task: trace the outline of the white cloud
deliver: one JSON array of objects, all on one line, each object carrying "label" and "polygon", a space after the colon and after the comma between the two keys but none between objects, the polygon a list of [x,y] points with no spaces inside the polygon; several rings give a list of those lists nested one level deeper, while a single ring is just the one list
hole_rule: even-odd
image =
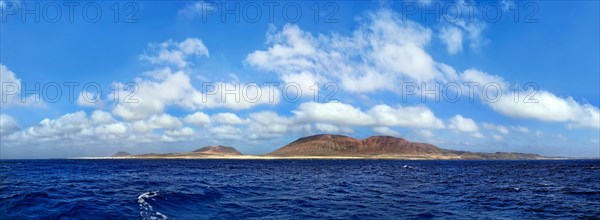
[{"label": "white cloud", "polygon": [[262,111],[260,112],[256,112],[249,115],[249,117],[252,121],[260,124],[269,125],[287,125],[291,123],[291,119],[279,115],[275,112],[271,111]]},{"label": "white cloud", "polygon": [[21,80],[16,77],[15,73],[10,70],[4,65],[0,63],[0,82],[1,88],[0,93],[2,100],[1,100],[3,105],[10,104],[14,102],[18,102],[20,98],[20,92]]},{"label": "white cloud", "polygon": [[165,135],[171,136],[178,137],[192,136],[196,134],[195,133],[193,129],[189,127],[183,127],[183,128],[176,130],[169,130],[165,131]]},{"label": "white cloud", "polygon": [[396,131],[391,129],[388,127],[376,127],[372,129],[374,132],[379,134],[391,136],[396,136],[396,137],[400,136],[400,133]]},{"label": "white cloud", "polygon": [[480,132],[471,132],[470,135],[471,137],[481,139],[485,138],[485,136]]},{"label": "white cloud", "polygon": [[509,132],[508,128],[505,126],[500,125],[496,125],[489,123],[483,123],[482,126],[486,129],[491,130],[495,130],[503,134],[508,134]]},{"label": "white cloud", "polygon": [[503,140],[503,137],[501,135],[493,134],[492,137],[495,141],[499,141]]},{"label": "white cloud", "polygon": [[186,5],[186,6],[178,11],[178,15],[183,16],[187,18],[192,18],[198,16],[206,16],[210,13],[215,11],[216,10],[214,5],[213,4],[202,1],[196,1]]},{"label": "white cloud", "polygon": [[337,102],[327,103],[322,103],[308,102],[300,105],[299,108],[293,111],[298,121],[303,122],[320,122],[329,123],[334,125],[347,126],[390,126],[414,128],[444,128],[443,122],[435,116],[431,110],[424,106],[409,106],[407,107],[399,106],[395,108],[385,105],[377,105],[365,112],[351,105]]},{"label": "white cloud", "polygon": [[512,129],[519,132],[524,133],[529,133],[529,129],[527,127],[521,126],[513,126]]},{"label": "white cloud", "polygon": [[[185,107],[190,107],[185,103],[191,97],[188,95],[196,91],[192,86],[188,75],[181,71],[173,72],[168,68],[166,68],[146,73],[152,77],[149,79],[136,78],[137,92],[132,93],[132,90],[125,90],[124,85],[120,85],[117,91],[120,99],[118,104],[113,108],[112,113],[127,120],[137,120],[142,119],[154,114],[159,114],[163,112],[165,107],[169,105],[177,105]],[[124,100],[130,94],[133,94],[130,99]],[[114,97],[114,93],[109,96]]]},{"label": "white cloud", "polygon": [[538,130],[538,131],[535,132],[535,135],[538,137],[540,137],[544,135],[544,133]]},{"label": "white cloud", "polygon": [[173,129],[179,128],[183,126],[182,125],[181,121],[177,118],[168,114],[162,114],[160,115],[154,115],[150,117],[147,121],[148,125],[152,128]]},{"label": "white cloud", "polygon": [[77,99],[77,104],[81,106],[91,107],[95,107],[99,105],[101,103],[99,94],[92,93],[87,91],[82,91],[79,95]]},{"label": "white cloud", "polygon": [[386,105],[376,105],[370,109],[368,113],[373,116],[376,120],[378,125],[389,126],[407,127],[414,128],[443,128],[444,126],[443,122],[440,119],[436,118],[434,114],[431,110],[424,106],[412,106],[406,107],[398,106],[396,109]]},{"label": "white cloud", "polygon": [[586,103],[584,104],[579,103],[571,97],[563,98],[544,90],[535,91],[531,90],[527,91],[521,91],[518,95],[508,88],[508,83],[501,77],[473,69],[468,69],[459,76],[463,82],[475,82],[479,83],[478,89],[474,93],[480,96],[485,94],[482,89],[485,84],[493,84],[499,86],[500,90],[499,94],[494,93],[495,89],[490,89],[487,94],[487,99],[482,99],[483,102],[491,107],[495,111],[505,115],[517,118],[530,118],[550,122],[565,122],[569,128],[577,128],[581,127],[588,128],[600,128],[600,112],[598,107]]},{"label": "white cloud", "polygon": [[446,43],[447,50],[449,54],[455,54],[459,52],[462,52],[463,48],[463,44],[462,46],[463,40],[462,31],[456,27],[448,26],[441,28],[440,38],[445,45]]},{"label": "white cloud", "polygon": [[[449,128],[456,131],[465,132],[478,132],[479,130],[478,126],[477,125],[472,119],[463,117],[463,116],[459,114],[460,115],[456,115],[452,118],[450,120]],[[477,135],[475,136],[481,136],[479,135],[481,134]]]},{"label": "white cloud", "polygon": [[340,128],[334,125],[327,123],[317,123],[316,122],[315,127],[319,132],[330,133],[338,133],[340,132]]},{"label": "white cloud", "polygon": [[39,95],[36,94],[27,96],[24,100],[22,99],[21,88],[21,80],[17,77],[15,73],[9,69],[4,64],[0,63],[0,101],[2,108],[10,106],[44,106]]},{"label": "white cloud", "polygon": [[279,115],[275,112],[269,111],[263,111],[259,112],[256,112],[249,115],[251,122],[248,127],[247,130],[249,138],[254,139],[261,139],[274,138],[279,137],[284,135],[288,132],[292,132],[295,130],[294,126],[300,126],[302,125],[294,124],[293,119],[285,117]]},{"label": "white cloud", "polygon": [[472,22],[468,22],[463,20],[459,20],[459,21],[452,23],[455,25],[461,28],[464,32],[469,40],[470,44],[469,45],[472,49],[476,50],[486,42],[486,39],[482,36],[482,32],[486,29],[486,23],[481,21],[476,20]]},{"label": "white cloud", "polygon": [[343,89],[354,92],[368,92],[380,90],[396,90],[398,82],[405,80],[427,81],[442,77],[443,72],[438,69],[439,65],[424,49],[431,39],[431,30],[417,23],[410,21],[403,21],[399,15],[392,11],[383,9],[375,12],[371,12],[360,18],[358,28],[350,35],[342,35],[337,33],[314,36],[295,25],[286,25],[279,32],[272,26],[267,34],[267,43],[271,46],[267,49],[254,51],[246,56],[246,62],[257,69],[278,73],[285,82],[295,81],[304,86],[317,82],[335,81],[340,82]]},{"label": "white cloud", "polygon": [[236,114],[227,112],[225,113],[219,113],[212,116],[212,120],[214,120],[214,121],[222,124],[237,125],[241,124],[245,124],[249,121],[239,118]]},{"label": "white cloud", "polygon": [[[196,110],[206,108],[215,108],[219,107],[235,109],[247,109],[258,105],[267,104],[275,104],[279,102],[280,98],[279,90],[272,87],[266,86],[257,87],[255,86],[241,86],[241,84],[215,83],[218,90],[214,92],[210,91],[203,93],[192,86],[189,76],[183,71],[172,72],[170,68],[165,68],[146,73],[150,78],[139,78],[135,80],[137,86],[137,90],[134,94],[131,89],[125,91],[125,85],[119,83],[117,91],[121,99],[112,110],[112,113],[128,121],[139,120],[154,114],[161,114],[167,106],[177,106],[182,107],[188,110]],[[115,97],[114,93],[109,97]],[[129,99],[125,99],[129,95],[131,95]]]},{"label": "white cloud", "polygon": [[[146,119],[132,122],[124,122],[116,120],[107,112],[96,110],[88,117],[85,112],[81,111],[66,114],[55,119],[50,119],[46,118],[36,125],[30,126],[20,130],[16,130],[13,123],[2,115],[2,129],[10,127],[12,133],[6,133],[2,130],[3,141],[8,147],[17,146],[50,145],[55,147],[76,146],[105,146],[108,144],[122,146],[133,146],[150,143],[159,144],[168,142],[187,141],[195,140],[195,132],[190,127],[184,127],[178,118],[166,114],[154,115]],[[4,126],[7,122],[11,126]]]},{"label": "white cloud", "polygon": [[2,136],[10,134],[19,130],[21,128],[20,127],[15,119],[9,115],[5,114],[0,114],[0,135]]},{"label": "white cloud", "polygon": [[209,56],[209,52],[201,39],[195,38],[188,38],[180,42],[177,42],[172,40],[168,40],[164,42],[160,43],[150,43],[148,47],[150,51],[140,56],[140,59],[143,60],[148,61],[153,64],[159,64],[174,65],[180,68],[183,68],[189,65],[189,63],[187,59],[191,56]]},{"label": "white cloud", "polygon": [[[443,19],[442,25],[440,32],[442,42],[446,44],[449,53],[461,51],[462,49],[462,42],[469,42],[470,49],[476,50],[488,41],[482,36],[483,31],[487,28],[486,22],[475,18],[480,16],[479,10],[474,10],[474,14],[470,17],[465,15],[465,9],[470,8],[474,4],[463,1],[458,1],[449,4],[455,4],[459,7],[451,7],[444,11],[448,13],[448,15],[443,15],[451,19]],[[459,33],[460,35],[460,51],[458,46]],[[452,47],[457,50],[455,51],[449,47]]]},{"label": "white cloud", "polygon": [[[460,76],[460,78],[463,82],[474,83],[478,83],[477,87],[479,91],[475,94],[482,94],[481,89],[486,85],[494,86],[498,86],[502,91],[508,91],[508,87],[507,84],[503,78],[499,76],[486,73],[476,69],[466,69]],[[490,97],[491,95],[492,99],[494,94],[490,93]]]},{"label": "white cloud", "polygon": [[505,115],[518,118],[531,118],[543,121],[556,122],[566,122],[569,127],[577,127],[600,128],[600,112],[598,108],[589,104],[581,104],[575,101],[572,97],[562,98],[555,95],[549,92],[543,90],[538,92],[532,97],[537,100],[537,102],[527,103],[522,100],[515,101],[513,93],[505,94],[497,103],[488,103],[494,110]]},{"label": "white cloud", "polygon": [[84,129],[90,129],[92,125],[84,111],[77,111],[79,112],[69,113],[64,115],[56,119],[49,119],[47,118],[43,120],[37,125],[26,128],[18,132],[12,134],[5,140],[8,140],[4,143],[9,145],[23,143],[46,143],[56,141],[65,141],[70,142],[74,140],[79,140],[81,133]]},{"label": "white cloud", "polygon": [[221,126],[213,127],[209,129],[216,139],[231,140],[237,140],[242,138],[242,132],[239,128],[229,125],[223,125]]},{"label": "white cloud", "polygon": [[304,71],[296,74],[292,73],[288,74],[282,74],[281,78],[285,84],[289,89],[285,95],[290,99],[295,99],[295,95],[301,95],[304,97],[314,97],[314,94],[310,93],[315,90],[315,84],[318,89],[323,86],[323,82],[327,82],[327,79],[321,76],[315,75],[306,71]]},{"label": "white cloud", "polygon": [[101,124],[107,124],[116,122],[116,121],[112,116],[110,113],[100,110],[96,110],[92,113],[91,118],[94,123]]},{"label": "white cloud", "polygon": [[497,129],[500,133],[504,134],[508,134],[509,132],[507,128],[503,126],[498,126]]},{"label": "white cloud", "polygon": [[136,132],[145,133],[149,132],[155,129],[162,129],[171,130],[180,128],[184,124],[177,118],[168,114],[161,114],[159,115],[153,115],[148,118],[144,120],[139,120],[132,123],[132,127]]},{"label": "white cloud", "polygon": [[112,134],[121,135],[126,134],[128,129],[126,125],[124,123],[118,122],[116,123],[114,123],[101,125],[95,128],[95,133],[98,134]]},{"label": "white cloud", "polygon": [[434,136],[433,132],[430,130],[415,130],[414,132],[418,135],[422,137],[422,138],[429,139],[433,138]]},{"label": "white cloud", "polygon": [[211,120],[209,116],[206,114],[202,112],[196,112],[194,113],[189,115],[185,117],[185,122],[195,125],[199,127],[205,127],[211,124]]},{"label": "white cloud", "polygon": [[305,122],[326,122],[337,125],[356,126],[365,126],[374,124],[373,118],[355,107],[347,104],[339,103],[323,103],[307,102],[300,105],[298,109],[293,111],[298,120]]}]

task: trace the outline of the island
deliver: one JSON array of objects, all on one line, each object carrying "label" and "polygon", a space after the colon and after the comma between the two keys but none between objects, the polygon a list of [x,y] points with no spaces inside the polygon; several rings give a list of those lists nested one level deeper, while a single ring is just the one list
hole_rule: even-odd
[{"label": "island", "polygon": [[523,160],[556,159],[542,156],[536,154],[505,152],[484,153],[444,149],[431,144],[426,143],[412,142],[405,139],[391,136],[372,136],[361,140],[347,136],[331,134],[321,134],[300,138],[270,153],[262,155],[245,155],[241,153],[233,147],[217,145],[218,146],[206,146],[191,152],[175,153],[167,153],[159,154],[153,153],[133,155],[126,152],[120,151],[109,158],[142,159],[158,159],[162,158],[169,159],[394,159],[417,160]]}]

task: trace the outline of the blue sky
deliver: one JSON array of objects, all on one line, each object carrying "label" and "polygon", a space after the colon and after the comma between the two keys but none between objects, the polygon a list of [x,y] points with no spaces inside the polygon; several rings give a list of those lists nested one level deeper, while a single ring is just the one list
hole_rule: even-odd
[{"label": "blue sky", "polygon": [[[594,1],[519,1],[481,2],[461,1],[452,3],[385,1],[302,2],[281,2],[273,8],[272,21],[265,2],[237,2],[239,9],[223,19],[222,11],[236,7],[236,2],[193,1],[139,1],[128,5],[123,2],[82,2],[74,8],[73,23],[68,19],[69,9],[64,2],[0,1],[2,21],[0,28],[0,56],[2,83],[1,158],[41,158],[109,155],[120,150],[134,153],[187,151],[211,144],[233,145],[244,153],[256,154],[267,153],[302,136],[321,133],[337,133],[362,138],[372,135],[394,135],[416,141],[429,142],[445,148],[486,152],[507,151],[583,157],[599,157],[600,51],[599,3]],[[447,85],[455,83],[465,92],[467,81],[498,86],[501,96],[493,102],[484,100],[480,86],[475,90],[473,102],[463,93],[459,102],[423,100],[419,94],[402,98],[405,83]],[[211,93],[202,87],[207,84],[232,87],[239,83],[236,93],[258,83],[262,95],[258,101],[222,99],[222,90]],[[115,87],[122,96],[129,93],[117,85],[134,81],[139,89],[133,97],[138,103],[114,102]],[[70,101],[67,87],[61,86],[61,95],[55,103],[46,100],[55,95],[52,89],[45,93],[43,88],[54,83],[60,84],[78,82]],[[304,96],[293,102],[285,98],[285,85],[299,85]],[[81,89],[87,83],[97,83],[103,91],[96,103],[86,102],[82,97],[94,96],[94,90]],[[536,84],[535,103],[523,103],[523,98],[531,92],[522,87],[528,82]],[[333,103],[322,98],[330,92],[324,86],[328,83],[337,87]],[[32,90],[37,82],[41,88],[22,102],[19,95],[26,89]],[[321,98],[314,101],[310,85],[316,82],[321,86]],[[271,98],[264,83],[278,83]],[[519,102],[514,102],[514,83],[520,83]],[[23,8],[36,8],[38,14],[24,14]],[[256,5],[262,16],[253,22]],[[96,8],[103,15],[92,23]],[[301,12],[302,16],[294,20],[295,11]],[[473,8],[473,17],[463,12]],[[20,85],[16,93],[9,85]],[[57,10],[62,16],[53,22]],[[134,12],[130,20],[124,15]],[[503,13],[496,21],[495,13]]]}]

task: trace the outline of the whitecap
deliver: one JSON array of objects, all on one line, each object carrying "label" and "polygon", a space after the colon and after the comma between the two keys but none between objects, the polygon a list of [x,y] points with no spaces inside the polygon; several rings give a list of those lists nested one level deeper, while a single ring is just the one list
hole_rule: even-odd
[{"label": "whitecap", "polygon": [[148,202],[149,199],[154,200],[153,197],[158,196],[158,191],[154,191],[152,192],[145,192],[138,196],[138,200],[137,201],[140,207],[140,216],[145,220],[164,220],[169,218],[165,215],[157,211],[154,211],[153,208]]}]

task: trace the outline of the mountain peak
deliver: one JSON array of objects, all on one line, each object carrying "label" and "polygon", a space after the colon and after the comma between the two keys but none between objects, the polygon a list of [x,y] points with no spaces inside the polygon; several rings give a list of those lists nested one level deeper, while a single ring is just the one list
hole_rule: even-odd
[{"label": "mountain peak", "polygon": [[326,134],[320,134],[301,138],[269,154],[275,156],[349,156],[372,155],[422,155],[432,153],[442,153],[443,150],[433,145],[427,144],[410,142],[404,139],[391,136],[374,136],[361,140],[342,135]]},{"label": "mountain peak", "polygon": [[129,153],[124,151],[120,151],[112,155],[112,157],[125,157],[133,155]]},{"label": "mountain peak", "polygon": [[211,154],[230,155],[242,155],[239,151],[234,148],[229,146],[216,145],[214,146],[209,146],[203,147],[199,149],[192,151],[196,153]]}]

